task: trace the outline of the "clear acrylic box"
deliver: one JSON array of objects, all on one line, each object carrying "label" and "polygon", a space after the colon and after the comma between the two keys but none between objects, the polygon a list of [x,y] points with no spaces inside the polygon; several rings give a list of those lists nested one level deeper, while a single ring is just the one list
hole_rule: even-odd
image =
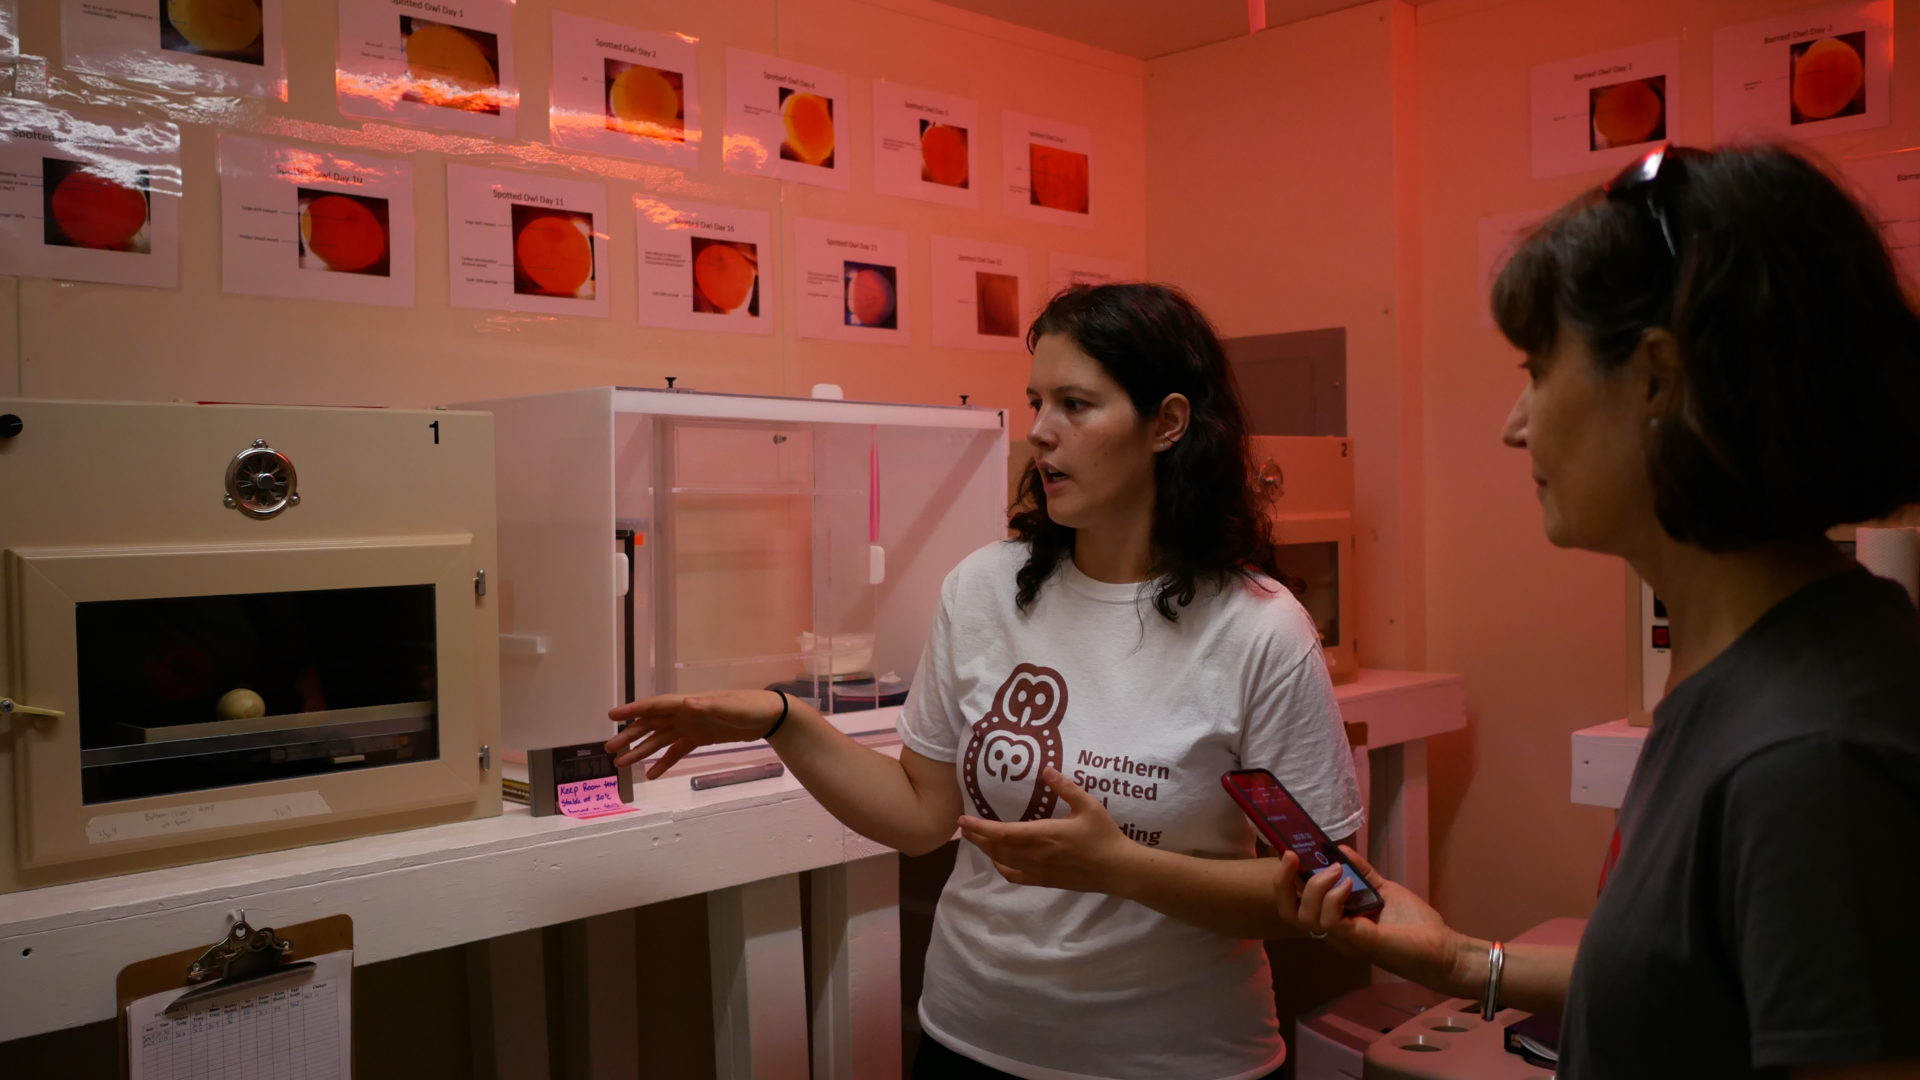
[{"label": "clear acrylic box", "polygon": [[890,731],[928,635],[943,578],[968,552],[1005,535],[1007,443],[1001,410],[691,393],[684,391],[596,388],[473,404],[495,414],[500,516],[503,740],[510,751],[593,741],[612,733],[605,712],[620,702],[662,693],[773,686],[812,701],[850,735]]}]

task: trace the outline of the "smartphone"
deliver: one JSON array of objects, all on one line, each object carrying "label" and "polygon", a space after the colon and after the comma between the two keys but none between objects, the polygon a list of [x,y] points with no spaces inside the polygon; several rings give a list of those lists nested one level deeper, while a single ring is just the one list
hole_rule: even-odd
[{"label": "smartphone", "polygon": [[1343,909],[1347,916],[1369,916],[1381,910],[1385,903],[1271,772],[1264,768],[1227,771],[1221,778],[1224,787],[1275,851],[1293,850],[1299,858],[1303,880],[1328,866],[1338,865],[1352,886]]}]

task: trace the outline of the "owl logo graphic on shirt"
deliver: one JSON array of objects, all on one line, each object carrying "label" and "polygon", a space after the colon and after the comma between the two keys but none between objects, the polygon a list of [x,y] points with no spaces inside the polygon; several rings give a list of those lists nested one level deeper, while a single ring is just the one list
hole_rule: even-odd
[{"label": "owl logo graphic on shirt", "polygon": [[1054,669],[1023,663],[1016,666],[997,691],[989,713],[973,725],[964,758],[963,774],[966,790],[981,817],[1004,821],[1028,821],[1052,817],[1058,796],[1041,781],[1044,768],[1061,766],[1063,750],[1059,730],[1067,708],[1068,693],[1065,679]]}]

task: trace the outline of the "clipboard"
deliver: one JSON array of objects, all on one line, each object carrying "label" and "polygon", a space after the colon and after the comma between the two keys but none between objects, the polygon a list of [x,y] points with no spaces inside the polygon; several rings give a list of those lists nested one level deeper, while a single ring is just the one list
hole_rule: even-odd
[{"label": "clipboard", "polygon": [[[343,914],[279,928],[253,928],[242,911],[224,938],[208,947],[192,949],[139,961],[120,970],[116,983],[120,1077],[132,1076],[132,1059],[141,1036],[130,1025],[130,1011],[136,1002],[161,994],[182,991],[163,1011],[171,1019],[210,1009],[220,1002],[266,994],[312,976],[320,959],[345,954],[345,965],[338,977],[343,1010],[350,1001],[350,978],[353,937],[351,916]],[[341,1062],[340,1076],[351,1076],[351,1060]]]}]

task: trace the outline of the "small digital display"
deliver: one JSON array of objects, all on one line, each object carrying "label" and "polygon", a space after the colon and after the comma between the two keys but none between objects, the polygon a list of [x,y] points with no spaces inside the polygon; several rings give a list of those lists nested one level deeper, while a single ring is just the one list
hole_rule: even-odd
[{"label": "small digital display", "polygon": [[564,759],[557,756],[554,765],[555,784],[570,783],[618,775],[613,757],[603,751]]}]

